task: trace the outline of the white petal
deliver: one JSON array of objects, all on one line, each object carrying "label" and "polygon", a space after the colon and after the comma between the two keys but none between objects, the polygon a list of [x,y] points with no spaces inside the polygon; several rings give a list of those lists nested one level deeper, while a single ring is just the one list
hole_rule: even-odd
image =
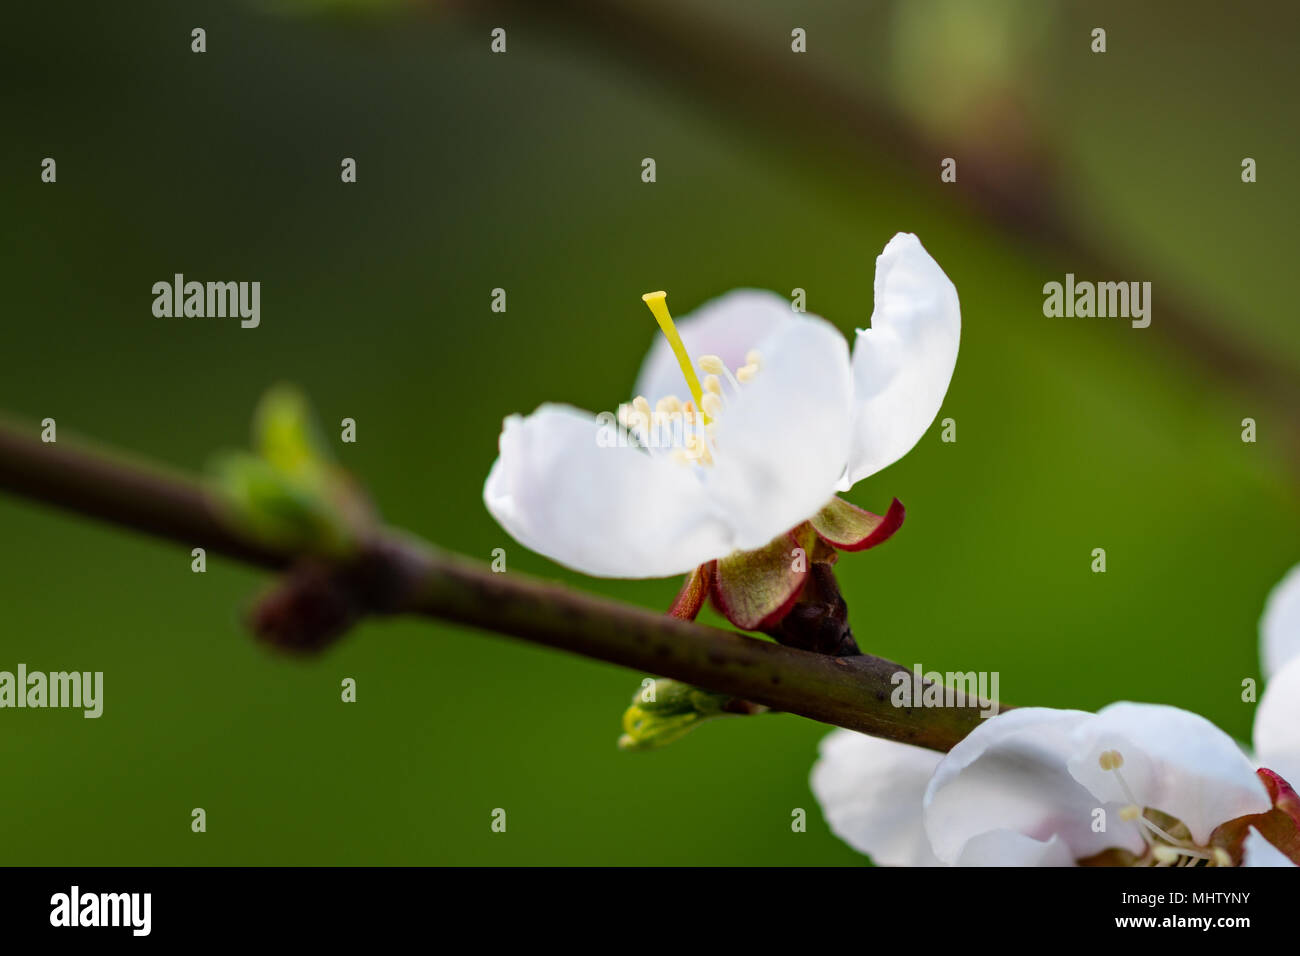
[{"label": "white petal", "polygon": [[1271,677],[1282,669],[1291,659],[1300,655],[1300,565],[1294,566],[1268,596],[1260,623],[1261,643],[1261,655],[1266,677]]},{"label": "white petal", "polygon": [[[1094,718],[1086,712],[1045,708],[1020,708],[985,721],[952,749],[939,765],[925,794],[925,826],[935,853],[943,861],[957,863],[969,842],[993,831],[1012,830],[1042,845],[1058,837],[1072,859],[1088,857],[1114,846],[1139,851],[1144,843],[1135,826],[1120,819],[1118,806],[1100,804],[1066,769],[1074,731]],[[1023,853],[1034,848],[1024,843],[1010,849],[1006,838],[997,838],[993,850],[987,841],[972,846],[972,854],[1011,851]],[[1094,810],[1106,809],[1106,832],[1093,833]],[[1043,849],[1046,859],[1060,859],[1059,851]]]},{"label": "white petal", "polygon": [[730,530],[712,508],[691,466],[679,465],[632,447],[602,447],[598,441],[600,429],[594,416],[565,406],[543,405],[532,416],[506,418],[500,441],[500,454],[485,483],[484,500],[493,517],[521,544],[575,570],[596,576],[638,578],[681,574],[735,549]]},{"label": "white petal", "polygon": [[1274,771],[1294,787],[1300,786],[1300,658],[1294,658],[1268,682],[1256,710],[1254,724],[1254,748],[1258,765]]},{"label": "white petal", "polygon": [[998,829],[986,832],[971,839],[964,845],[956,865],[963,867],[1070,867],[1076,864],[1070,849],[1059,836],[1053,835],[1046,842],[1033,839],[1015,830]]},{"label": "white petal", "polygon": [[[1071,774],[1101,800],[1136,804],[1168,814],[1184,821],[1197,843],[1205,844],[1217,825],[1244,815],[1263,812],[1271,806],[1264,784],[1256,777],[1253,766],[1232,738],[1203,717],[1171,706],[1122,702],[1107,706],[1075,732],[1075,752],[1069,764]],[[1102,752],[1115,749],[1123,756],[1122,779],[1113,771],[1103,770],[1098,762]]]},{"label": "white petal", "polygon": [[853,444],[849,468],[842,490],[901,458],[917,443],[939,412],[956,364],[960,337],[960,311],[956,288],[914,235],[899,233],[887,245],[876,263],[874,307],[870,329],[859,332],[853,351],[854,399]]},{"label": "white petal", "polygon": [[930,849],[922,824],[922,797],[930,777],[943,755],[935,751],[881,739],[841,729],[833,732],[822,740],[810,784],[832,831],[857,851],[870,855],[876,864],[888,866],[933,866],[939,864]]},{"label": "white petal", "polygon": [[[718,355],[732,372],[744,364],[747,352],[758,347],[760,342],[795,314],[789,301],[771,292],[752,289],[737,289],[710,301],[674,322],[693,362],[708,354]],[[657,331],[657,327],[647,312],[645,316],[649,327],[656,330],[653,342],[639,372],[635,395],[644,395],[653,406],[659,398],[672,394],[684,401],[691,397],[680,367],[665,337]]]},{"label": "white petal", "polygon": [[793,316],[758,344],[763,354],[762,367],[752,380],[742,386],[739,397],[729,397],[717,422],[715,466],[705,469],[708,493],[737,535],[736,546],[743,551],[758,548],[815,514],[833,497],[848,455],[851,378],[847,345],[841,333],[819,317]]},{"label": "white petal", "polygon": [[1255,828],[1251,827],[1244,843],[1242,867],[1293,867],[1297,865],[1258,832]]}]

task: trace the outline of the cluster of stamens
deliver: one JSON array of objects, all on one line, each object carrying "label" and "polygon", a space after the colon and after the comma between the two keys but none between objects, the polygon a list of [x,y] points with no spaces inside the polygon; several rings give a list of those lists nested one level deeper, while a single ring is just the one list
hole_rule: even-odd
[{"label": "cluster of stamens", "polygon": [[1158,810],[1140,806],[1121,771],[1124,761],[1122,754],[1117,750],[1108,750],[1101,753],[1098,761],[1101,768],[1114,774],[1130,803],[1120,810],[1122,820],[1138,823],[1140,832],[1149,850],[1133,865],[1164,867],[1231,866],[1233,862],[1228,852],[1220,847],[1203,847],[1193,841],[1189,830],[1183,822]]},{"label": "cluster of stamens", "polygon": [[[659,399],[653,408],[645,396],[638,396],[629,404],[619,405],[618,422],[639,444],[652,452],[666,449],[671,460],[684,464],[712,465],[716,448],[716,426],[726,407],[728,397],[724,383],[731,388],[732,398],[739,395],[742,386],[757,374],[761,365],[761,355],[756,351],[749,351],[744,364],[732,372],[717,355],[703,355],[693,364],[667,311],[664,292],[643,296],[659,324],[682,369],[691,397],[683,401],[673,394]],[[703,375],[702,379],[697,375],[696,366]]]}]

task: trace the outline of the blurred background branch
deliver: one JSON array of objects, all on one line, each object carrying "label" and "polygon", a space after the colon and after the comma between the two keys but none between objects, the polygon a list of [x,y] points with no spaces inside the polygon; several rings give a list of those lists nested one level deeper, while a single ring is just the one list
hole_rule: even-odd
[{"label": "blurred background branch", "polygon": [[[550,35],[552,42],[579,55],[595,55],[674,89],[691,109],[704,107],[724,124],[743,119],[749,126],[799,139],[826,160],[845,153],[859,161],[891,160],[900,166],[911,190],[934,190],[943,157],[957,158],[960,178],[942,195],[1012,240],[1064,262],[1081,276],[1151,278],[1160,300],[1158,321],[1170,344],[1204,372],[1287,408],[1300,408],[1300,381],[1284,358],[1248,347],[1231,322],[1215,318],[1151,265],[1115,255],[1116,245],[1094,241],[1071,214],[1051,137],[1033,119],[1023,73],[1030,47],[1044,37],[1057,12],[1036,0],[1001,0],[973,5],[963,0],[897,4],[892,33],[900,110],[817,66],[817,59],[791,54],[788,31],[759,38],[746,23],[725,22],[707,8],[623,0],[489,0],[480,3],[457,0],[447,5],[486,28],[503,22],[536,24]],[[1300,467],[1300,416],[1283,419],[1292,467]],[[1222,174],[1231,180],[1238,173],[1235,157]],[[804,19],[792,10],[788,26],[798,26]]]}]

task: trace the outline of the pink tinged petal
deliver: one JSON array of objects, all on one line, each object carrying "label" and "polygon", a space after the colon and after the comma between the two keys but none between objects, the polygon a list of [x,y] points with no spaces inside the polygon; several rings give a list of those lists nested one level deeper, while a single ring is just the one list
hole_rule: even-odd
[{"label": "pink tinged petal", "polygon": [[[1266,789],[1255,775],[1253,766],[1232,738],[1203,717],[1172,706],[1121,702],[1104,707],[1092,720],[1080,726],[1074,734],[1074,753],[1069,762],[1069,772],[1100,800],[1125,804],[1130,802],[1171,815],[1185,823],[1197,844],[1206,844],[1216,827],[1234,818],[1265,811],[1271,806]],[[1102,752],[1116,750],[1122,755],[1121,779],[1114,771],[1102,769],[1099,762]]]},{"label": "pink tinged petal", "polygon": [[885,516],[875,515],[837,497],[810,519],[810,523],[822,540],[833,547],[848,552],[855,552],[871,548],[888,540],[903,523],[905,510],[898,498],[894,498]]},{"label": "pink tinged petal", "polygon": [[[810,559],[808,552],[811,541],[802,541],[793,533],[787,533],[776,538],[765,547],[752,551],[734,553],[717,561],[712,578],[712,594],[717,608],[731,623],[744,630],[761,630],[778,622],[796,602],[807,581]],[[796,549],[802,549],[802,558]]]},{"label": "pink tinged petal", "polygon": [[[1119,804],[1101,803],[1072,777],[1067,768],[1074,732],[1094,717],[1086,712],[1045,708],[1020,708],[987,720],[953,748],[940,764],[925,793],[925,827],[937,858],[956,864],[970,842],[994,831],[1014,831],[1042,845],[1055,839],[1064,845],[1073,861],[1116,847],[1139,852],[1144,844],[1135,824],[1121,820]],[[1105,830],[1096,833],[1093,828],[1099,808],[1105,811]],[[992,852],[983,841],[972,848],[972,853]],[[1044,859],[1060,859],[1057,850],[1044,850]],[[1021,852],[1033,849],[1026,844],[1018,845]]]},{"label": "pink tinged petal", "polygon": [[943,756],[935,751],[837,729],[822,740],[811,777],[811,788],[833,833],[858,851],[869,855],[876,864],[888,866],[938,866],[925,834],[922,819],[922,797],[930,777]]},{"label": "pink tinged petal", "polygon": [[1271,678],[1278,673],[1293,659],[1300,656],[1300,565],[1294,566],[1268,596],[1260,623],[1261,653],[1266,677]]},{"label": "pink tinged petal", "polygon": [[[749,289],[738,289],[705,303],[690,314],[677,318],[675,322],[684,344],[693,361],[698,361],[702,355],[718,355],[732,372],[746,363],[745,356],[785,322],[795,316],[789,301],[771,292]],[[659,398],[672,394],[684,401],[691,397],[687,384],[667,340],[657,332],[638,376],[635,394],[645,396],[653,407]]]},{"label": "pink tinged petal", "polygon": [[807,520],[830,501],[847,459],[851,377],[846,342],[834,327],[815,317],[792,316],[757,346],[762,354],[762,367],[752,379],[741,387],[739,396],[729,396],[716,423],[715,465],[705,469],[705,482],[711,497],[737,534],[736,548],[744,551],[762,547],[778,535]]},{"label": "pink tinged petal", "polygon": [[1045,841],[1036,840],[1014,830],[1001,829],[983,833],[969,840],[963,848],[956,864],[961,867],[1071,867],[1076,865],[1070,849],[1059,836],[1054,835]]},{"label": "pink tinged petal", "polygon": [[1289,781],[1300,781],[1300,658],[1293,658],[1287,665],[1279,670],[1266,685],[1255,714],[1253,738],[1257,763],[1276,772]]},{"label": "pink tinged petal", "polygon": [[1245,839],[1243,857],[1241,867],[1296,867],[1296,863],[1292,861],[1252,827]]},{"label": "pink tinged petal", "polygon": [[852,454],[841,491],[899,459],[917,443],[938,414],[955,368],[960,340],[960,311],[956,288],[914,235],[901,233],[890,240],[876,263],[874,310],[870,329],[859,332],[853,351],[854,409]]},{"label": "pink tinged petal", "polygon": [[633,578],[679,575],[733,549],[731,532],[714,510],[691,469],[632,447],[603,447],[602,430],[593,416],[565,406],[545,405],[526,418],[512,416],[504,422],[499,455],[484,486],[484,501],[491,514],[521,544],[567,567],[595,576]]}]

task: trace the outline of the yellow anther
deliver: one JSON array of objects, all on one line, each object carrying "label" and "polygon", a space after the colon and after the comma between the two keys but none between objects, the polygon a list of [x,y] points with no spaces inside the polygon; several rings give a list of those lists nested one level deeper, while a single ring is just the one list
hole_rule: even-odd
[{"label": "yellow anther", "polygon": [[633,399],[632,406],[637,412],[643,415],[648,415],[651,409],[648,400],[643,396],[637,396]]},{"label": "yellow anther", "polygon": [[666,305],[666,293],[661,291],[646,294],[642,296],[666,338],[680,366],[689,389],[697,404],[701,404],[702,392],[699,380],[691,361]]},{"label": "yellow anther", "polygon": [[1214,859],[1214,865],[1222,867],[1232,866],[1232,859],[1229,853],[1221,847],[1215,847],[1213,851]]},{"label": "yellow anther", "polygon": [[704,395],[702,405],[705,415],[715,418],[721,414],[722,408],[722,399],[716,394],[711,392]]},{"label": "yellow anther", "polygon": [[698,364],[700,369],[705,372],[716,375],[724,373],[725,365],[720,357],[712,354],[708,354],[700,357]]},{"label": "yellow anther", "polygon": [[672,415],[681,411],[681,403],[675,395],[670,395],[658,400],[656,404],[656,411],[660,411]]},{"label": "yellow anther", "polygon": [[1116,750],[1108,750],[1101,753],[1098,760],[1100,768],[1108,771],[1118,769],[1123,766],[1123,758],[1121,753]]},{"label": "yellow anther", "polygon": [[745,359],[746,364],[754,366],[755,370],[761,367],[761,354],[756,350],[751,350],[746,353]]},{"label": "yellow anther", "polygon": [[1177,862],[1183,854],[1173,847],[1165,845],[1159,845],[1153,848],[1153,855],[1158,862],[1169,864]]},{"label": "yellow anther", "polygon": [[739,382],[744,383],[750,381],[759,370],[758,365],[750,363],[740,367],[736,372],[736,377]]},{"label": "yellow anther", "polygon": [[618,417],[620,423],[625,429],[634,430],[642,427],[645,421],[641,413],[632,405],[624,403],[619,406]]},{"label": "yellow anther", "polygon": [[705,393],[712,393],[718,395],[722,395],[722,389],[721,382],[718,376],[714,374],[708,374],[703,381],[703,388]]},{"label": "yellow anther", "polygon": [[1127,821],[1132,821],[1137,819],[1141,813],[1141,808],[1135,804],[1131,804],[1121,808],[1120,813],[1121,819]]}]

